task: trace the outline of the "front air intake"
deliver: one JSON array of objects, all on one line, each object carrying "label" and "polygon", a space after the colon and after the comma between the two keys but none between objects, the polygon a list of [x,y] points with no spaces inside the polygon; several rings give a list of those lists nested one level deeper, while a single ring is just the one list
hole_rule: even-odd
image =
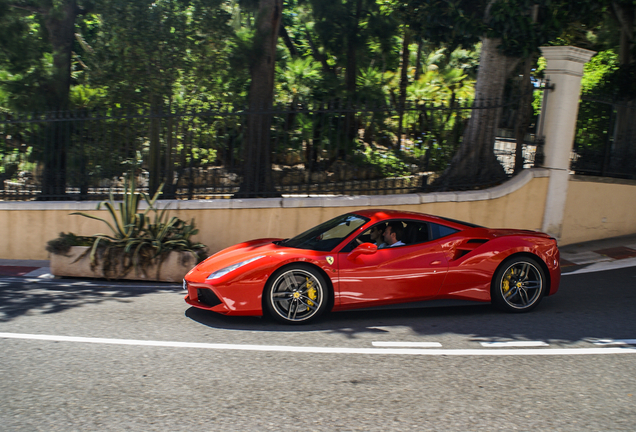
[{"label": "front air intake", "polygon": [[212,307],[216,306],[222,303],[213,291],[209,289],[204,289],[198,288],[197,293],[198,301],[203,304],[208,305],[206,306]]}]

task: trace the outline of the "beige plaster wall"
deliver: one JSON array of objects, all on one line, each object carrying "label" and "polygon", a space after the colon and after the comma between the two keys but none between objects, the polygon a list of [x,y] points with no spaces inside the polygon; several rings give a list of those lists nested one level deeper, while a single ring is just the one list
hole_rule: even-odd
[{"label": "beige plaster wall", "polygon": [[[337,215],[365,207],[408,210],[433,214],[462,220],[490,227],[509,228],[540,229],[543,215],[548,183],[547,173],[537,170],[529,170],[506,184],[484,191],[452,193],[400,195],[377,197],[295,198],[249,200],[170,201],[171,215],[187,220],[194,218],[200,232],[196,239],[207,245],[211,253],[244,240],[265,237],[290,237]],[[29,203],[0,203],[0,226],[5,230],[0,239],[0,259],[48,259],[48,254],[45,250],[46,243],[62,232],[72,232],[79,235],[87,235],[110,232],[108,227],[101,222],[69,213],[80,211],[109,218],[106,210],[94,211],[96,203]],[[161,202],[161,207],[169,202]]]},{"label": "beige plaster wall", "polygon": [[573,176],[569,182],[561,241],[562,245],[627,235],[636,233],[636,181],[620,180],[604,178]]},{"label": "beige plaster wall", "polygon": [[[72,232],[77,234],[100,233],[105,233],[109,230],[105,225],[93,220],[79,216],[69,216],[70,210],[50,210],[46,209],[32,210],[4,210],[0,209],[0,227],[3,227],[3,233],[0,237],[0,258],[7,259],[48,259],[48,252],[44,249],[48,240],[57,237],[60,232]],[[102,217],[106,217],[106,211],[95,212]]]},{"label": "beige plaster wall", "polygon": [[[196,239],[207,245],[211,253],[238,242],[259,237],[290,237],[332,217],[361,208],[377,208],[398,209],[428,213],[462,220],[490,227],[540,230],[544,214],[548,183],[547,170],[527,170],[505,184],[488,190],[452,193],[397,195],[377,197],[292,198],[250,200],[164,201],[161,205],[170,204],[171,214],[187,220],[194,218],[200,232]],[[47,241],[56,237],[61,232],[73,232],[79,235],[88,235],[108,232],[108,227],[98,221],[69,214],[75,211],[81,211],[108,218],[106,210],[94,211],[96,203],[86,202],[28,202],[20,203],[0,202],[0,259],[49,259],[45,248]],[[622,181],[590,177],[572,176],[569,184],[560,245],[575,243],[636,233],[636,181]]]},{"label": "beige plaster wall", "polygon": [[[233,244],[254,238],[273,237],[287,238],[300,233],[324,221],[347,212],[358,210],[362,206],[347,206],[343,207],[268,208],[264,209],[185,210],[176,211],[172,214],[186,220],[194,219],[200,230],[199,240],[208,246],[211,252],[215,252]],[[543,204],[537,205],[537,202],[544,202],[548,182],[547,178],[535,179],[523,188],[501,198],[487,200],[456,202],[440,202],[417,204],[370,206],[367,207],[412,211],[426,213],[453,218],[491,227],[509,228],[540,229],[544,209]]]}]

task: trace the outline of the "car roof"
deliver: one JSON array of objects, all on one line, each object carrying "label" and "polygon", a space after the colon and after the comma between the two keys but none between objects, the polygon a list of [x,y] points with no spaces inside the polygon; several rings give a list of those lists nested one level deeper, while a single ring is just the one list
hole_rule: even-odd
[{"label": "car roof", "polygon": [[438,223],[443,225],[460,226],[467,228],[479,227],[480,226],[470,223],[433,215],[415,212],[383,209],[363,209],[352,212],[352,213],[372,219],[375,223],[383,220],[400,219],[413,219]]}]

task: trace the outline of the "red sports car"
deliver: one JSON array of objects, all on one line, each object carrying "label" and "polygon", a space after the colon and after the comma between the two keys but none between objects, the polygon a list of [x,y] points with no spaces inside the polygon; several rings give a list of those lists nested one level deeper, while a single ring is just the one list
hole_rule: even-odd
[{"label": "red sports car", "polygon": [[537,306],[543,296],[556,294],[560,280],[559,252],[556,240],[543,233],[525,230],[505,229],[492,229],[454,220],[412,212],[385,210],[361,210],[336,217],[290,239],[258,239],[232,246],[213,255],[195,267],[185,276],[186,302],[192,306],[228,315],[261,315],[265,312],[283,323],[305,323],[317,318],[326,311],[337,311],[443,299],[491,302],[505,311],[526,312]]}]

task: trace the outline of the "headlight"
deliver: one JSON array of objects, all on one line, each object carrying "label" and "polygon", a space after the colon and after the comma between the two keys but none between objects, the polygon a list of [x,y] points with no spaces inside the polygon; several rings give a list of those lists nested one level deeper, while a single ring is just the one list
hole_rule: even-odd
[{"label": "headlight", "polygon": [[207,278],[207,280],[216,279],[221,277],[241,267],[259,259],[263,258],[265,256],[258,256],[233,265],[219,270],[210,274]]}]

